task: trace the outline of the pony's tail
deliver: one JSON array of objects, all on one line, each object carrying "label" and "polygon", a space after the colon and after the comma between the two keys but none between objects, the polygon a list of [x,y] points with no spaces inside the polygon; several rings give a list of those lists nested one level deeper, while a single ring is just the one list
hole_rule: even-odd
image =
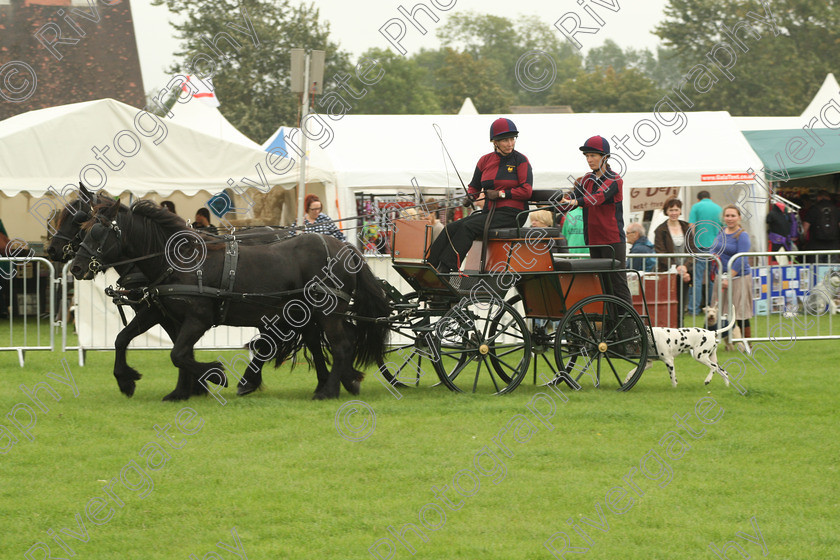
[{"label": "pony's tail", "polygon": [[276,345],[275,362],[275,368],[277,368],[288,359],[296,355],[298,351],[302,348],[304,344],[302,334],[298,331],[293,329],[294,336],[287,340],[273,340]]},{"label": "pony's tail", "polygon": [[390,315],[390,306],[383,290],[379,282],[368,265],[365,262],[357,276],[357,281],[350,312],[355,316],[362,318],[356,322],[356,345],[354,355],[354,364],[358,367],[380,364],[383,360],[390,331],[386,320],[376,321],[371,319],[384,319]]}]

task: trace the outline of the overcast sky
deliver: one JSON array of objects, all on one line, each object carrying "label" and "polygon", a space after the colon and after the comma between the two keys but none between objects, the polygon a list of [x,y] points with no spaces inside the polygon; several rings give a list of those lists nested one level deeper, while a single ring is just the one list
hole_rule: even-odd
[{"label": "overcast sky", "polygon": [[[601,45],[609,37],[623,47],[654,48],[660,41],[650,32],[661,21],[667,0],[611,0],[619,9],[615,12],[586,0],[578,4],[579,0],[436,0],[437,5],[453,4],[447,12],[435,8],[432,0],[317,0],[316,5],[320,9],[321,19],[330,22],[331,36],[339,43],[341,48],[351,53],[354,62],[361,53],[371,47],[387,48],[389,44],[378,31],[389,19],[399,17],[398,7],[402,5],[408,10],[421,2],[433,10],[442,20],[434,25],[422,15],[417,16],[419,21],[429,28],[425,36],[406,22],[407,34],[401,43],[410,54],[422,47],[435,48],[439,45],[434,31],[444,24],[451,13],[470,11],[497,15],[513,20],[522,15],[537,15],[550,26],[567,13],[574,12],[580,16],[582,25],[600,29],[596,34],[577,34],[585,53],[589,48]],[[169,23],[169,13],[165,6],[152,7],[151,0],[131,0],[145,91],[156,90],[164,86],[168,78],[164,69],[172,62],[172,54],[178,46]],[[600,27],[585,8],[589,8],[606,22]],[[610,0],[601,0],[601,4],[610,4]]]}]

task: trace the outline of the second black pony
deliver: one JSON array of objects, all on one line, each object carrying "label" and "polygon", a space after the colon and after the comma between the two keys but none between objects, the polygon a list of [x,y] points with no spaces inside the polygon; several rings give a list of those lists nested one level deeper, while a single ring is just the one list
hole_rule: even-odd
[{"label": "second black pony", "polygon": [[[333,358],[333,368],[325,378],[320,378],[314,398],[338,398],[341,383],[353,394],[357,394],[363,373],[354,368],[374,364],[383,357],[388,330],[384,320],[390,312],[386,298],[372,272],[356,249],[331,237],[312,234],[255,246],[241,246],[234,242],[215,249],[204,244],[182,219],[147,201],[137,202],[128,213],[118,211],[121,205],[115,201],[104,201],[86,226],[89,230],[71,266],[71,271],[77,279],[88,279],[102,267],[133,261],[151,281],[162,308],[181,324],[171,355],[174,366],[191,371],[190,383],[204,383],[223,368],[218,362],[202,363],[194,360],[193,347],[206,330],[215,325],[251,326],[263,329],[292,326],[293,331],[279,335],[286,343],[272,346],[278,361],[301,345],[301,337],[317,331],[319,339],[325,340]],[[204,257],[200,266],[186,268],[179,264],[180,255],[203,250]],[[178,387],[182,398],[188,397],[193,387]]]}]

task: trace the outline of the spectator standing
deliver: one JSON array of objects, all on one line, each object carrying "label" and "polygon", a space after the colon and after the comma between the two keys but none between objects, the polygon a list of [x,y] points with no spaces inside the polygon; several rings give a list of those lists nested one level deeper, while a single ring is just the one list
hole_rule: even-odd
[{"label": "spectator standing", "polygon": [[[346,236],[336,226],[329,216],[322,213],[322,203],[317,195],[309,194],[304,198],[304,209],[305,213],[303,219],[305,233],[317,233],[325,235],[330,235],[342,241],[346,241]],[[292,225],[297,226],[296,222]]]},{"label": "spectator standing", "polygon": [[[804,219],[803,226],[804,235],[808,238],[808,251],[826,251],[840,249],[840,210],[831,201],[828,190],[822,189],[817,194],[817,199],[815,203],[809,210]],[[840,262],[840,255],[831,255],[830,262],[835,263]],[[829,262],[823,258],[822,262]],[[808,260],[814,262],[818,259]]]},{"label": "spectator standing", "polygon": [[173,202],[169,200],[165,200],[160,203],[160,207],[161,206],[165,208],[169,211],[174,214],[176,214],[175,206]]},{"label": "spectator standing", "polygon": [[[769,251],[778,252],[791,251],[793,247],[794,236],[796,232],[796,227],[793,216],[785,211],[785,204],[782,202],[776,202],[771,207],[766,218],[766,222],[768,231],[768,237]],[[775,259],[783,266],[788,265],[788,257],[780,255]],[[771,257],[770,265],[775,264]]]},{"label": "spectator standing", "polygon": [[[723,228],[722,213],[721,207],[712,201],[708,191],[704,190],[697,194],[697,202],[692,206],[689,216],[689,221],[694,230],[694,242],[697,253],[708,253],[715,240],[717,234]],[[711,301],[709,297],[703,297],[709,292],[703,288],[710,286],[708,260],[703,258],[694,258],[693,280],[690,290],[688,308],[690,314],[695,315],[701,314],[703,304]]]},{"label": "spectator standing", "polygon": [[741,216],[740,209],[734,205],[728,205],[723,210],[724,229],[718,233],[710,251],[719,257],[723,268],[718,276],[722,289],[722,305],[718,306],[721,313],[730,312],[725,307],[728,303],[728,290],[732,290],[732,303],[735,307],[735,315],[734,319],[738,321],[743,337],[750,338],[750,320],[753,315],[753,309],[751,291],[751,270],[747,258],[741,257],[733,260],[732,257],[736,254],[750,251],[751,247],[748,233],[741,227]]},{"label": "spectator standing", "polygon": [[[682,202],[678,199],[673,197],[666,200],[663,206],[663,211],[669,218],[657,227],[654,233],[654,245],[656,253],[694,253],[691,228],[688,222],[680,219],[682,211]],[[684,311],[688,289],[691,279],[692,262],[687,254],[686,258],[680,258],[658,259],[658,272],[668,271],[671,266],[675,266],[677,274],[676,287],[678,299],[678,326],[682,328]]]},{"label": "spectator standing", "polygon": [[192,227],[195,229],[204,231],[206,233],[217,235],[218,231],[216,227],[211,224],[209,210],[203,207],[197,210]]},{"label": "spectator standing", "polygon": [[[635,222],[628,225],[626,231],[626,236],[627,242],[631,244],[630,254],[652,254],[655,252],[654,245],[644,234],[644,228],[640,223]],[[656,259],[651,257],[630,257],[628,261],[630,268],[642,272],[654,272],[656,267]]]},{"label": "spectator standing", "polygon": [[566,214],[562,226],[562,232],[570,247],[577,247],[569,250],[570,253],[577,253],[588,254],[589,250],[583,245],[586,245],[584,233],[583,208],[577,207]]}]

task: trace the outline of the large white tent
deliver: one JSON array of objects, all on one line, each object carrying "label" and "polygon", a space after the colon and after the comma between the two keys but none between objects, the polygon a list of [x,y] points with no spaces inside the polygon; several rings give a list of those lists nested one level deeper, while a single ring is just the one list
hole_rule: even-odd
[{"label": "large white tent", "polygon": [[[722,205],[730,203],[744,185],[754,188],[748,169],[759,170],[762,164],[727,112],[697,112],[684,114],[684,127],[677,133],[678,124],[668,127],[658,123],[650,113],[584,114],[527,114],[511,116],[521,132],[515,148],[528,157],[534,169],[534,187],[540,189],[570,188],[570,180],[589,170],[578,148],[588,137],[598,134],[608,138],[629,136],[628,144],[633,152],[632,158],[614,147],[614,169],[625,177],[625,201],[663,193],[655,189],[679,188],[684,200],[690,204],[698,190],[709,190],[714,200]],[[489,127],[495,115],[347,115],[332,124],[332,140],[324,149],[334,166],[341,204],[350,212],[355,209],[355,193],[412,193],[412,179],[423,188],[452,188],[454,192],[463,192],[458,179],[444,152],[433,125],[438,125],[444,141],[465,183],[470,182],[477,159],[492,149],[489,139]],[[766,206],[754,201],[748,211],[755,217],[748,226],[755,239],[764,239]],[[649,147],[643,147],[634,138],[635,131]]]},{"label": "large white tent", "polygon": [[171,119],[181,125],[198,132],[229,142],[250,148],[259,148],[258,144],[243,134],[227,120],[217,108],[198,98],[185,103],[177,103],[169,110],[173,113]]},{"label": "large white tent", "polygon": [[25,192],[33,196],[42,196],[52,188],[59,190],[66,185],[77,185],[81,180],[95,188],[103,187],[113,194],[128,192],[138,195],[153,192],[165,196],[177,191],[192,195],[201,191],[217,192],[229,186],[228,179],[239,182],[243,176],[259,181],[257,166],[261,167],[269,184],[292,188],[297,180],[297,165],[261,150],[256,144],[250,146],[186,126],[176,119],[158,118],[111,98],[32,111],[0,122],[0,191],[9,196]]}]

